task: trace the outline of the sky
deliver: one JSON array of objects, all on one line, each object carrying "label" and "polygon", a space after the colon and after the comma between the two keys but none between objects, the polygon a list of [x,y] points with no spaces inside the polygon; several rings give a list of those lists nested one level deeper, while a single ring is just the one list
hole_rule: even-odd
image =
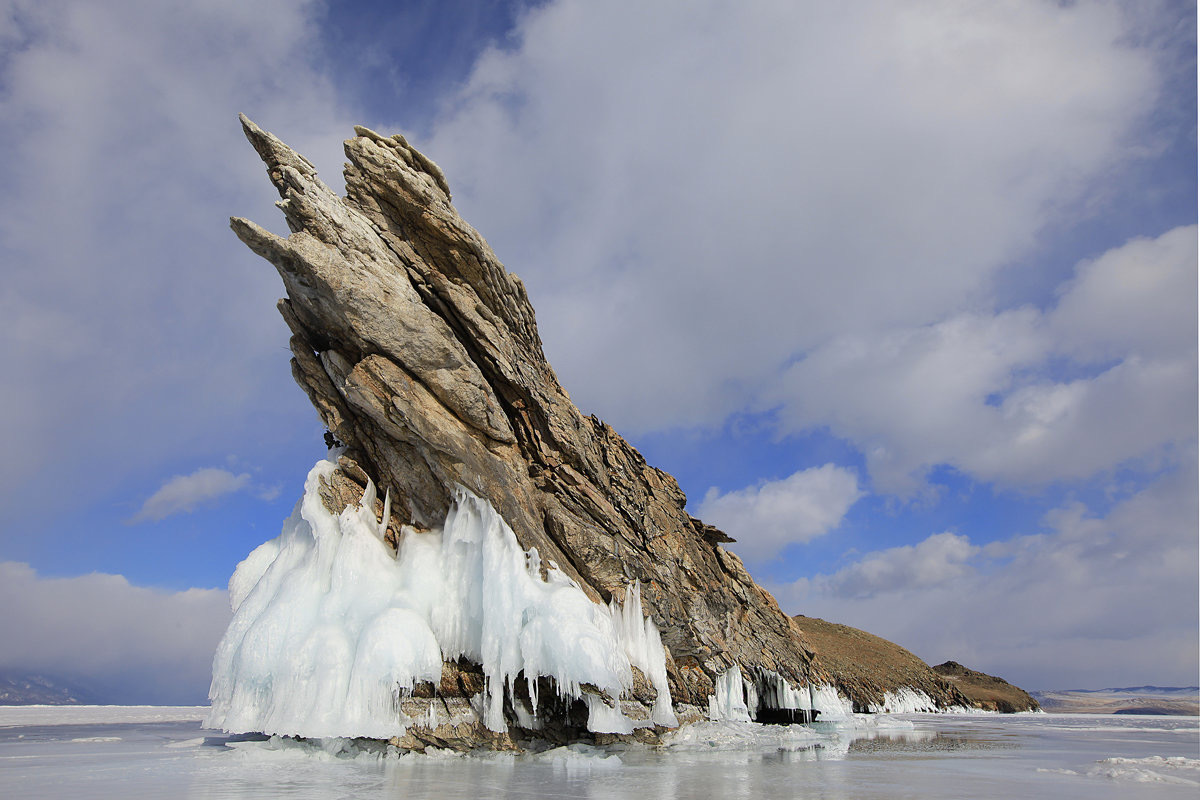
[{"label": "sky", "polygon": [[356,124],[405,135],[445,170],[460,212],[529,288],[548,358],[578,406],[605,419],[682,484],[692,512],[738,539],[731,547],[787,610],[860,627],[901,644],[932,665],[951,658],[1033,690],[1198,683],[1196,7],[1190,2],[720,2],[716,0],[491,2],[0,0],[0,398],[10,455],[0,463],[0,668],[43,672],[92,687],[113,702],[204,702],[214,646],[230,616],[224,587],[237,561],[278,532],[324,448],[318,417],[291,379],[278,276],[228,231],[228,216],[245,216],[286,235],[276,196],[236,120],[241,111],[303,153],[340,190],[341,144]]}]

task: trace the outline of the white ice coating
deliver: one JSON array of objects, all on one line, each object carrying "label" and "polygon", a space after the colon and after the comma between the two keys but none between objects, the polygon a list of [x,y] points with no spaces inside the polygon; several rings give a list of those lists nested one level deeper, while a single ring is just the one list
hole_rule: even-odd
[{"label": "white ice coating", "polygon": [[793,710],[810,710],[812,706],[812,698],[807,685],[796,688],[784,678],[774,671],[763,668],[755,668],[752,680],[747,682],[748,705],[756,708],[760,705],[770,708]]},{"label": "white ice coating", "polygon": [[828,685],[812,686],[812,707],[820,713],[818,719],[824,721],[848,719],[853,716],[853,702],[839,693],[836,688]]},{"label": "white ice coating", "polygon": [[643,672],[651,682],[657,693],[650,719],[656,724],[674,728],[679,724],[672,707],[666,669],[666,652],[662,645],[658,629],[652,618],[643,617],[640,588],[640,583],[635,582],[627,586],[623,605],[618,603],[614,596],[609,605],[610,613],[630,664]]},{"label": "white ice coating", "polygon": [[234,615],[215,655],[207,726],[232,731],[316,737],[388,737],[401,734],[410,722],[400,711],[399,698],[420,681],[440,682],[443,661],[463,656],[483,667],[486,689],[479,702],[484,723],[492,730],[505,731],[504,697],[522,671],[537,708],[536,676],[551,676],[564,696],[588,699],[590,729],[628,733],[635,723],[580,689],[590,683],[617,699],[633,686],[632,666],[640,668],[658,692],[651,719],[657,724],[676,725],[667,684],[664,650],[654,621],[643,619],[638,586],[628,587],[624,604],[596,605],[563,572],[551,565],[544,580],[537,550],[522,551],[511,529],[487,501],[460,487],[442,530],[420,532],[404,527],[396,554],[383,540],[385,525],[374,517],[374,485],[369,485],[361,505],[332,516],[317,493],[321,479],[329,477],[337,465],[325,459],[309,471],[303,496],[277,538],[255,549],[237,568],[228,586]]},{"label": "white ice coating", "polygon": [[740,668],[736,663],[716,679],[715,693],[709,697],[709,720],[750,721],[753,713],[761,706],[769,708],[797,710],[815,710],[819,713],[818,719],[823,721],[848,719],[853,716],[853,704],[833,687],[826,685],[803,685],[795,688],[785,678],[770,670],[755,667],[751,679],[744,678]]},{"label": "white ice coating", "polygon": [[900,687],[895,690],[886,692],[882,703],[870,705],[870,713],[885,713],[900,714],[926,712],[936,713],[942,711],[934,700],[922,691],[907,687]]},{"label": "white ice coating", "polygon": [[709,697],[709,720],[751,721],[745,695],[745,683],[739,665],[735,664],[717,678],[714,685],[715,693]]}]

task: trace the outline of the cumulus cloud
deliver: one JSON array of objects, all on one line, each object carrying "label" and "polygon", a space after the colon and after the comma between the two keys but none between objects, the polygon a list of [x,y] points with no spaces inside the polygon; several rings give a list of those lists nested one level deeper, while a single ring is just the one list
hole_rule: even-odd
[{"label": "cumulus cloud", "polygon": [[802,579],[794,584],[772,587],[785,609],[860,627],[899,643],[934,664],[951,658],[1033,689],[1110,686],[1133,680],[1172,686],[1194,683],[1199,645],[1195,613],[1200,602],[1195,571],[1197,560],[1195,467],[1172,472],[1098,516],[1080,502],[1067,502],[1046,515],[1042,531],[978,546],[965,535],[940,533],[918,544],[868,554],[832,574]]},{"label": "cumulus cloud", "polygon": [[[199,506],[213,501],[223,496],[242,490],[250,484],[251,476],[247,473],[235,474],[227,470],[218,468],[201,468],[188,475],[174,476],[168,480],[144,502],[140,510],[131,518],[130,522],[158,521],[175,514],[192,512]],[[278,494],[278,489],[272,488],[265,499],[271,499]]]},{"label": "cumulus cloud", "polygon": [[67,678],[94,692],[102,702],[124,703],[204,704],[211,675],[212,655],[230,617],[227,594],[224,590],[203,589],[169,592],[131,585],[122,575],[96,574],[57,579],[39,575],[25,563],[0,562],[0,603],[5,611],[0,617],[0,666],[17,671],[45,672]]},{"label": "cumulus cloud", "polygon": [[985,298],[997,271],[1028,252],[1039,232],[1079,213],[1079,203],[1139,152],[1132,145],[1162,85],[1153,50],[1128,35],[1131,23],[1119,4],[805,3],[776,4],[585,2],[562,0],[528,12],[508,47],[486,53],[426,144],[455,185],[457,204],[530,287],[548,353],[573,397],[624,430],[714,424],[756,400],[789,361],[843,335],[935,324]]},{"label": "cumulus cloud", "polygon": [[1044,311],[1028,307],[991,313],[958,313],[930,325],[840,336],[789,367],[776,395],[785,431],[824,425],[863,448],[876,489],[903,494],[916,490],[929,467],[948,463],[976,478],[1027,487],[1065,479],[1084,479],[1127,461],[1186,446],[1196,436],[1196,226],[1183,226],[1151,239],[1135,239],[1077,267],[1075,275],[1061,286],[1054,306]]},{"label": "cumulus cloud", "polygon": [[1136,357],[1146,359],[1191,356],[1195,353],[1197,226],[1180,226],[1155,238],[1139,237],[1078,266],[1072,279],[1060,286],[1058,301],[1047,321],[1050,335],[1059,351],[1085,362]]},{"label": "cumulus cloud", "polygon": [[705,520],[730,533],[737,541],[732,548],[750,562],[761,561],[776,555],[789,543],[809,541],[837,527],[851,506],[862,496],[856,474],[851,470],[830,464],[798,471],[781,480],[764,482],[722,494],[716,486],[708,490],[696,512]]},{"label": "cumulus cloud", "polygon": [[979,548],[972,545],[967,537],[948,532],[933,535],[915,545],[906,545],[868,554],[858,561],[829,576],[822,576],[816,580],[822,591],[839,598],[865,597],[885,593],[941,585],[951,580],[971,575],[974,571],[968,564],[969,559],[979,552]]}]

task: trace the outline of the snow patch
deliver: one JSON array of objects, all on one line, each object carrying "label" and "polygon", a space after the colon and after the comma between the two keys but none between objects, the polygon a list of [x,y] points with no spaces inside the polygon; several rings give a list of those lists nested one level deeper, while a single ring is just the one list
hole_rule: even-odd
[{"label": "snow patch", "polygon": [[1177,756],[1170,757],[1151,756],[1140,758],[1114,757],[1103,759],[1087,772],[1089,776],[1143,783],[1163,783],[1181,785],[1200,786],[1200,759]]},{"label": "snow patch", "polygon": [[198,722],[204,719],[209,710],[207,706],[131,706],[29,705],[25,706],[0,706],[0,728],[34,725],[43,726],[169,722]]},{"label": "snow patch", "polygon": [[679,751],[721,751],[796,750],[810,748],[819,744],[827,745],[831,740],[829,736],[819,734],[806,726],[792,725],[787,726],[767,725],[729,719],[722,719],[699,722],[684,726],[668,734],[663,743],[669,749]]}]

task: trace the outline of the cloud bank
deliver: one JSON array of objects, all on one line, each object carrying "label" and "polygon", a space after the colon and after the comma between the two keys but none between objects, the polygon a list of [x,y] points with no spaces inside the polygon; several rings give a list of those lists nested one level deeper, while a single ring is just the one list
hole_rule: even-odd
[{"label": "cloud bank", "polygon": [[[280,292],[276,275],[236,241],[225,223],[230,213],[246,213],[276,226],[272,192],[236,121],[241,110],[282,131],[323,166],[340,155],[340,141],[350,129],[329,84],[312,63],[318,33],[310,21],[317,4],[282,0],[248,3],[220,0],[182,5],[140,0],[101,4],[71,0],[7,0],[0,4],[0,70],[0,138],[6,145],[0,164],[0,255],[6,268],[0,310],[6,322],[0,334],[6,380],[0,395],[0,412],[22,422],[9,431],[8,445],[23,456],[0,465],[0,501],[24,508],[32,497],[59,503],[63,483],[73,487],[69,501],[81,504],[169,469],[183,451],[193,460],[220,457],[269,442],[276,447],[312,418],[279,356],[287,333],[270,309]],[[339,160],[326,173],[337,176]]]},{"label": "cloud bank", "polygon": [[455,181],[456,203],[529,284],[548,352],[572,396],[626,432],[720,423],[729,413],[764,401],[787,364],[846,336],[934,325],[973,305],[986,304],[1000,270],[1030,252],[1040,234],[1077,219],[1139,152],[1137,139],[1163,85],[1153,42],[1133,41],[1131,20],[1119,4],[804,3],[778,4],[584,2],[565,0],[530,11],[517,28],[513,47],[488,51],[426,145]]},{"label": "cloud bank", "polygon": [[70,679],[91,690],[101,702],[120,704],[206,704],[213,654],[231,614],[225,590],[191,589],[180,592],[166,592],[131,585],[122,575],[95,574],[66,578],[42,577],[24,563],[0,562],[0,605],[6,610],[0,616],[0,666],[20,671],[44,672]]},{"label": "cloud bank", "polygon": [[949,464],[976,478],[1012,486],[1030,486],[1071,479],[1084,479],[1133,459],[1162,455],[1194,441],[1196,434],[1196,358],[1197,230],[1195,225],[1176,228],[1152,239],[1138,238],[1079,265],[1074,275],[1060,286],[1053,306],[1043,311],[1029,306],[997,312],[963,312],[926,326],[893,328],[870,334],[846,334],[817,349],[789,368],[777,392],[784,429],[796,431],[824,424],[863,450],[876,489],[904,494],[915,490],[933,465]]},{"label": "cloud bank", "polygon": [[[1200,552],[1196,534],[1197,503],[1194,451],[1188,468],[1174,472],[1117,504],[1101,517],[1079,502],[1068,502],[1046,514],[1041,531],[977,547],[965,534],[939,533],[917,544],[869,553],[834,572],[772,588],[786,610],[861,627],[899,643],[932,664],[951,659],[988,670],[1029,689],[1118,686],[1132,674],[1159,685],[1193,685],[1199,637],[1195,614],[1200,600],[1195,571]],[[1060,683],[1045,686],[1048,675]]]}]

